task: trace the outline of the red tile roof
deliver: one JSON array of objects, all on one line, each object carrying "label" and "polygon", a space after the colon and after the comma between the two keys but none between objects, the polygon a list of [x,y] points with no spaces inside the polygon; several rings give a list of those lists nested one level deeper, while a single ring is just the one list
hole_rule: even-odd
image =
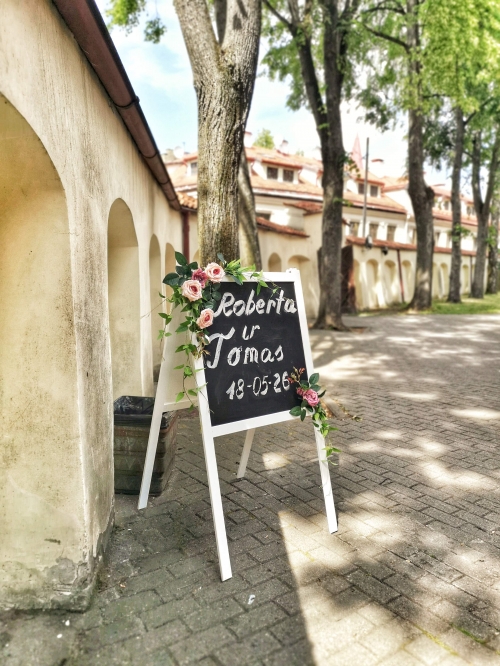
[{"label": "red tile roof", "polygon": [[282,234],[301,237],[304,238],[308,238],[309,236],[306,232],[289,226],[277,224],[270,221],[264,218],[257,216],[257,227],[265,231],[270,231]]},{"label": "red tile roof", "polygon": [[178,192],[177,195],[182,208],[186,208],[192,210],[197,210],[198,204],[197,198],[194,197],[184,192]]},{"label": "red tile roof", "polygon": [[[367,208],[371,209],[397,213],[402,213],[406,214],[406,208],[402,205],[389,197],[383,196],[377,197],[373,197],[367,196]],[[358,193],[354,193],[349,191],[344,191],[344,198],[348,203],[354,207],[359,208],[363,208],[364,195]]]},{"label": "red tile roof", "polygon": [[[415,244],[409,244],[392,241],[374,239],[372,242],[373,247],[377,247],[398,250],[405,250],[416,251],[417,247]],[[365,238],[350,236],[346,236],[346,243],[353,245],[364,246],[365,242]],[[447,248],[436,246],[434,248],[434,253],[442,253],[451,254],[451,248]],[[460,254],[467,256],[476,256],[476,251],[462,249]]]}]

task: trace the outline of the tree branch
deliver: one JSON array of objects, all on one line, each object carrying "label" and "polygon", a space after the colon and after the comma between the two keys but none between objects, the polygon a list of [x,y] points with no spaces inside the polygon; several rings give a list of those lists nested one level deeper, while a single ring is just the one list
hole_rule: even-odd
[{"label": "tree branch", "polygon": [[287,27],[290,32],[294,35],[295,26],[286,18],[275,9],[271,3],[267,0],[263,0],[264,4],[271,13],[281,22]]},{"label": "tree branch", "polygon": [[220,50],[213,30],[206,0],[174,0],[174,6],[179,19],[183,36],[191,63],[195,87],[199,87],[201,83],[215,76],[219,65]]},{"label": "tree branch", "polygon": [[404,49],[408,54],[410,51],[409,46],[403,41],[398,38],[393,36],[374,29],[366,25],[365,23],[361,22],[365,29],[369,32],[375,36],[390,42],[398,45]]}]

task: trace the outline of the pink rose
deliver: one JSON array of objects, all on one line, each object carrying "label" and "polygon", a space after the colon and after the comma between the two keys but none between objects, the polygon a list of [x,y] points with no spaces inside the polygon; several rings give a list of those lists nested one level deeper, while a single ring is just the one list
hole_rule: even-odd
[{"label": "pink rose", "polygon": [[197,326],[202,329],[206,328],[212,325],[214,316],[213,309],[208,308],[201,311],[200,315],[196,322]]},{"label": "pink rose", "polygon": [[181,290],[182,295],[191,301],[199,300],[202,296],[202,286],[200,282],[192,279],[193,280],[186,280],[183,284]]},{"label": "pink rose", "polygon": [[309,405],[309,406],[314,407],[318,405],[319,401],[319,397],[316,391],[315,391],[311,389],[307,389],[303,394],[303,399],[306,400]]},{"label": "pink rose", "polygon": [[299,387],[298,389],[297,387],[296,393],[301,397],[303,397],[304,393],[304,389],[303,389]]},{"label": "pink rose", "polygon": [[202,288],[204,288],[206,283],[207,278],[207,274],[204,272],[202,268],[198,268],[192,272],[192,279],[197,281],[201,284]]},{"label": "pink rose", "polygon": [[221,282],[223,277],[225,276],[225,272],[221,266],[214,262],[212,262],[206,266],[205,271],[206,277],[212,282],[217,283]]}]

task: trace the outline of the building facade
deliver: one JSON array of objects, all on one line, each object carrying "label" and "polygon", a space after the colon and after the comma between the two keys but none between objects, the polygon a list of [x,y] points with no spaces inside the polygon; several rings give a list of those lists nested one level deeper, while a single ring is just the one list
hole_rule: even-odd
[{"label": "building facade", "polygon": [[[345,273],[346,308],[367,309],[384,308],[394,304],[410,301],[413,295],[416,264],[416,228],[406,179],[386,177],[369,172],[367,181],[366,216],[364,225],[364,176],[357,170],[346,171],[343,214],[344,226],[343,243],[344,247],[343,262]],[[318,252],[322,243],[321,227],[323,194],[321,186],[322,166],[320,158],[289,154],[286,140],[278,150],[251,146],[251,137],[247,132],[246,151],[255,198],[257,223],[264,270],[285,270],[291,267],[300,268],[308,317],[315,318],[319,305]],[[434,298],[444,298],[448,295],[451,260],[451,192],[440,186],[435,186],[434,224],[435,240],[432,291]],[[197,154],[181,154],[165,156],[166,165],[176,189],[189,205],[191,216],[191,257],[197,257],[196,214]],[[475,236],[477,225],[471,200],[462,197],[463,226],[469,233],[462,240],[461,290],[464,295],[469,292],[475,260]],[[365,246],[365,237],[370,236],[371,248]]]}]

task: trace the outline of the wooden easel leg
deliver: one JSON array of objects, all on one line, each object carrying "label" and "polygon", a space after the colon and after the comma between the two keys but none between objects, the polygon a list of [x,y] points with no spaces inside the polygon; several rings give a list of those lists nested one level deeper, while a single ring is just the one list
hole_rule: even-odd
[{"label": "wooden easel leg", "polygon": [[166,375],[166,363],[162,362],[159,375],[158,384],[153,413],[144,467],[138,504],[138,509],[144,509],[147,505],[158,440],[165,399],[165,392],[167,380]]},{"label": "wooden easel leg", "polygon": [[237,474],[237,478],[242,478],[244,477],[252,445],[255,432],[255,428],[254,428],[247,431],[242,453],[239,465]]},{"label": "wooden easel leg", "polygon": [[326,513],[329,532],[332,533],[337,532],[338,528],[330,476],[329,465],[326,455],[325,446],[325,439],[315,428],[315,436],[319,461],[322,487],[323,489]]},{"label": "wooden easel leg", "polygon": [[221,575],[221,580],[224,581],[232,577],[232,573],[227,540],[223,510],[219,480],[215,452],[214,440],[209,429],[209,432],[203,431],[203,443],[206,465],[209,489],[218,555]]}]

